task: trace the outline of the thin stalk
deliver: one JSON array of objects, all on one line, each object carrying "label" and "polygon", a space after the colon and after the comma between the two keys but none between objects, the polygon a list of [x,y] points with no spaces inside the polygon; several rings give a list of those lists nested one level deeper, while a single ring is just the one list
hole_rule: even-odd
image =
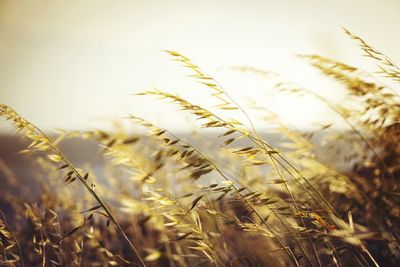
[{"label": "thin stalk", "polygon": [[61,158],[61,159],[76,176],[78,179],[84,186],[87,190],[95,199],[105,212],[111,221],[116,227],[119,232],[129,245],[132,250],[142,265],[142,266],[147,267],[140,255],[138,251],[134,245],[128,237],[107,206],[98,195],[91,187],[74,166],[62,152],[42,130],[32,123],[22,117],[9,107],[4,105],[0,105],[2,109],[0,115],[4,113],[7,115],[6,111],[11,111],[12,115],[8,119],[13,119],[15,123],[23,123],[19,128],[20,131],[24,128],[27,128],[32,131],[35,131],[41,135],[45,139],[46,143],[50,146],[51,150],[58,154]]},{"label": "thin stalk", "polygon": [[49,142],[49,143],[52,147],[62,158],[65,163],[68,164],[68,168],[75,173],[79,180],[96,200],[98,203],[102,208],[120,233],[127,242],[132,250],[139,260],[141,264],[145,267],[146,265],[140,255],[137,249],[130,239],[128,237],[125,232],[122,228],[121,226],[116,220],[114,216],[111,212],[107,206],[103,201],[87,182],[76,169],[72,164],[58,148],[58,147],[52,145],[51,141],[48,136],[35,126],[35,127]]},{"label": "thin stalk", "polygon": [[[266,223],[264,219],[248,201],[238,190],[233,184],[232,186],[242,199],[252,210],[261,221],[264,226],[273,234],[280,244],[282,248],[286,251],[288,255],[293,261],[296,265],[296,266],[300,266],[297,260],[292,251],[289,252],[290,248],[286,247],[283,242],[274,232],[270,226]],[[159,128],[166,132],[168,132],[170,135],[184,144],[189,146],[200,156],[206,161],[220,174],[223,179],[227,181],[231,181],[215,163],[207,158],[203,153],[185,141],[175,135],[166,129],[160,128]],[[304,253],[306,257],[307,257],[307,253]]]},{"label": "thin stalk", "polygon": [[[21,248],[18,241],[17,240],[14,234],[12,234],[12,236],[17,246],[19,254],[20,254],[20,256],[22,267],[26,266],[24,264],[22,252]],[[7,219],[6,219],[5,215],[1,209],[0,210],[0,214],[2,217],[5,224],[8,225],[7,223]],[[6,254],[4,254],[6,260]]]},{"label": "thin stalk", "polygon": [[385,171],[392,179],[396,179],[392,173],[389,168],[373,147],[359,130],[350,122],[336,106],[325,98],[311,91],[306,89],[301,89],[304,91],[318,99],[322,102],[324,103],[342,118],[345,122],[360,138],[363,141],[378,160]]}]

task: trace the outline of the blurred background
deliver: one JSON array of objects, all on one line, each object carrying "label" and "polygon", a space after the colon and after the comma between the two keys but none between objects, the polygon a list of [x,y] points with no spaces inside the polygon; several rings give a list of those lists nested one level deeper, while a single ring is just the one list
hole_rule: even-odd
[{"label": "blurred background", "polygon": [[[243,75],[231,70],[231,66],[251,66],[280,73],[294,82],[338,101],[344,96],[335,83],[320,75],[303,60],[297,58],[295,54],[318,54],[329,57],[370,70],[375,68],[350,38],[343,33],[342,26],[357,34],[396,61],[400,61],[398,29],[398,16],[400,9],[400,0],[318,1],[254,1],[118,1],[118,6],[112,1],[10,1],[2,0],[0,6],[0,102],[11,106],[24,116],[46,130],[57,128],[72,129],[87,129],[100,126],[105,120],[119,118],[128,114],[137,114],[168,128],[183,131],[192,127],[181,120],[182,114],[154,99],[132,95],[153,87],[170,92],[178,93],[201,105],[209,101],[201,95],[206,91],[187,76],[188,72],[162,51],[166,49],[178,51],[190,58],[204,70],[219,81],[223,87],[246,106],[246,98],[256,99],[258,104],[270,107],[285,119],[300,129],[307,129],[328,118],[335,121],[333,114],[323,105],[310,100],[287,96],[283,97],[272,95],[265,81],[253,75]],[[12,127],[2,122],[0,132],[6,132]],[[268,127],[260,123],[259,128]]]},{"label": "blurred background", "polygon": [[[225,0],[179,1],[33,0],[27,1],[0,0],[0,104],[8,105],[45,132],[61,150],[55,149],[39,135],[19,136],[11,123],[0,117],[0,259],[0,263],[24,255],[26,266],[56,266],[52,256],[65,263],[70,261],[83,266],[127,266],[135,257],[120,239],[102,216],[90,217],[100,209],[85,190],[104,198],[131,239],[151,266],[222,266],[289,266],[291,257],[295,266],[399,266],[400,258],[400,125],[399,84],[378,74],[377,60],[365,57],[357,42],[344,32],[344,27],[396,62],[400,63],[399,28],[400,0],[301,0]],[[216,108],[212,90],[192,77],[193,73],[164,50],[176,51],[189,58],[207,74],[215,79],[246,112]],[[211,122],[200,119],[157,97],[137,95],[152,88],[175,94],[216,113],[219,117]],[[6,217],[21,243],[23,253],[18,252],[14,242],[3,230]],[[221,122],[220,118],[256,125],[257,132],[245,125],[248,133]],[[126,118],[130,114],[142,117],[171,133]],[[56,219],[50,209],[59,213],[61,226],[54,223]],[[262,70],[257,73],[240,71],[244,67]],[[19,154],[35,141],[25,156]],[[359,68],[343,67],[337,61]],[[59,128],[75,134],[63,135]],[[306,58],[298,55],[320,55]]]}]

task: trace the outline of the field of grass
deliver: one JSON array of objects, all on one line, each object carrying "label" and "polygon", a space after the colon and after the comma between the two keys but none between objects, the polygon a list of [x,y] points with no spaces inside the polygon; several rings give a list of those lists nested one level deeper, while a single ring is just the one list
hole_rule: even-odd
[{"label": "field of grass", "polygon": [[[188,58],[175,51],[165,51],[169,56],[190,71],[192,79],[202,84],[210,93],[210,107],[200,106],[177,95],[156,89],[145,91],[136,97],[152,97],[175,106],[195,119],[197,123],[192,135],[179,136],[139,117],[127,115],[132,128],[115,127],[114,131],[60,131],[57,136],[49,136],[32,122],[26,120],[10,107],[0,104],[0,116],[7,120],[27,143],[18,156],[23,164],[11,165],[0,158],[0,266],[231,266],[399,266],[400,258],[400,191],[398,155],[400,151],[400,95],[384,81],[400,84],[400,70],[395,63],[354,34],[345,31],[377,66],[377,72],[372,74],[347,64],[317,55],[298,56],[347,89],[346,103],[336,103],[314,92],[298,86],[277,75],[272,76],[266,71],[250,67],[239,67],[234,70],[270,79],[278,93],[312,97],[328,106],[341,118],[348,129],[342,132],[327,124],[313,132],[300,132],[287,125],[271,110],[261,105],[240,106],[230,95],[228,91]],[[64,148],[70,140],[94,144],[80,148],[95,148],[91,161],[75,163]],[[248,109],[257,109],[271,128],[271,133],[259,132],[248,114]],[[19,176],[21,167],[26,169],[23,180]],[[267,138],[272,135],[280,137],[273,142]]]}]

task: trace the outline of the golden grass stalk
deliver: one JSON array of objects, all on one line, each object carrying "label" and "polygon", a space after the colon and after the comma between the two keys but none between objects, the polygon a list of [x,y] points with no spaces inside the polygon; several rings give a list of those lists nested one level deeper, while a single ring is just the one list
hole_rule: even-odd
[{"label": "golden grass stalk", "polygon": [[136,247],[128,237],[105,203],[95,191],[92,186],[88,183],[88,173],[82,175],[77,169],[62,152],[42,130],[27,120],[23,118],[15,111],[11,108],[3,104],[0,104],[0,115],[10,121],[14,126],[18,132],[22,132],[23,135],[27,137],[32,141],[27,150],[22,152],[38,151],[46,153],[49,160],[58,164],[61,164],[59,170],[66,169],[70,170],[65,179],[66,182],[71,183],[78,179],[85,188],[98,203],[118,230],[140,262],[144,266],[146,266]]},{"label": "golden grass stalk", "polygon": [[354,40],[358,43],[361,48],[365,53],[365,56],[375,60],[380,70],[379,72],[383,74],[387,78],[389,78],[397,82],[400,82],[400,68],[396,65],[397,64],[384,54],[375,49],[368,44],[362,38],[351,32],[345,28],[343,28],[344,32]]}]

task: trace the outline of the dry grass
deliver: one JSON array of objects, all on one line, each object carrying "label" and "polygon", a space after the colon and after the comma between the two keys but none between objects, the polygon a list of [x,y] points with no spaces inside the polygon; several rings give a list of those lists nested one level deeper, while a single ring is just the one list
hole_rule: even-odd
[{"label": "dry grass", "polygon": [[[318,133],[301,133],[283,123],[273,111],[252,102],[248,108],[258,109],[283,139],[274,148],[255,127],[245,108],[239,105],[220,84],[202,70],[188,58],[174,51],[165,51],[174,59],[190,70],[194,79],[202,84],[218,104],[210,107],[200,106],[177,95],[157,89],[142,92],[139,97],[154,96],[175,105],[195,118],[200,129],[212,129],[217,145],[211,145],[199,134],[199,140],[187,140],[132,114],[127,117],[134,127],[141,128],[144,134],[134,135],[119,127],[113,132],[98,130],[84,132],[62,132],[55,138],[51,138],[8,106],[0,104],[0,115],[10,121],[20,133],[32,142],[21,153],[35,156],[35,170],[30,180],[41,187],[39,198],[32,204],[23,196],[32,192],[29,186],[18,182],[18,178],[4,161],[0,161],[0,170],[4,179],[0,188],[0,208],[8,207],[0,219],[0,265],[9,266],[255,266],[395,266],[400,260],[399,240],[400,196],[398,177],[400,169],[397,157],[399,150],[399,97],[393,89],[377,83],[372,76],[355,67],[316,55],[304,55],[300,57],[319,69],[323,75],[336,80],[348,90],[347,103],[335,103],[316,93],[300,87],[273,73],[249,67],[237,67],[237,71],[254,73],[274,82],[274,89],[283,94],[310,95],[321,101],[339,115],[349,128],[346,132],[338,132],[329,124],[322,126]],[[100,173],[85,165],[86,171],[76,167],[60,148],[59,144],[70,138],[97,141],[106,161]],[[394,63],[360,38],[346,30],[349,35],[358,42],[369,57],[374,59],[385,76],[398,82],[398,69]],[[244,121],[234,118],[245,117]]]}]

